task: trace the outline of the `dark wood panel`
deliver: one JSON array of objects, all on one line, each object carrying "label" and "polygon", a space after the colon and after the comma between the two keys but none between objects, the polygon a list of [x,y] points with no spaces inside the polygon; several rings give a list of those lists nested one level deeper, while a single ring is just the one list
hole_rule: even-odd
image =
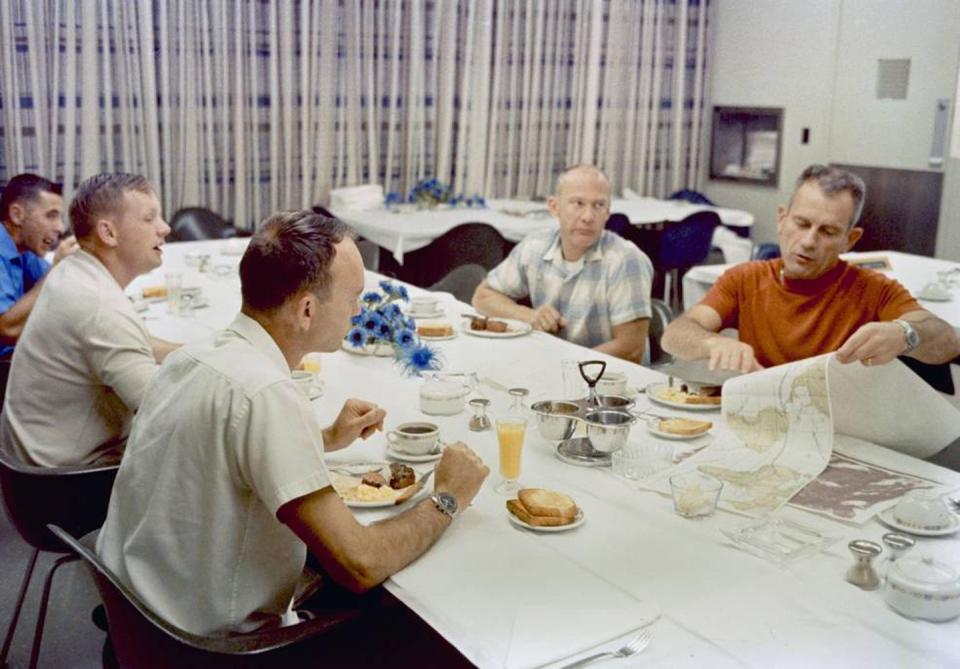
[{"label": "dark wood panel", "polygon": [[934,256],[943,181],[943,173],[841,164],[833,163],[838,167],[849,170],[864,179],[867,189],[866,200],[860,222],[865,231],[854,250],[865,251],[888,249],[921,255]]}]

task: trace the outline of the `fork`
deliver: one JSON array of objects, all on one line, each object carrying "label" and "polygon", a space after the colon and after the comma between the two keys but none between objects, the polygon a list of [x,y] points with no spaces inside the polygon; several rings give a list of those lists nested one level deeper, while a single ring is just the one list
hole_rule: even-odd
[{"label": "fork", "polygon": [[572,669],[585,666],[603,658],[625,658],[641,652],[649,645],[652,633],[649,627],[646,627],[635,637],[624,646],[616,650],[597,653],[580,659],[572,663],[563,666],[561,669]]}]

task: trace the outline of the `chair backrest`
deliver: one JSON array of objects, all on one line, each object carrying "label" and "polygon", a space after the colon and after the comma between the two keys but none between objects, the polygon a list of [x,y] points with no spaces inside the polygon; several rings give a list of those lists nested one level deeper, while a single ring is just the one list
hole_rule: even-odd
[{"label": "chair backrest", "polygon": [[24,464],[4,439],[0,439],[0,495],[9,518],[25,541],[40,550],[64,552],[64,547],[46,528],[47,524],[56,524],[76,534],[83,534],[101,526],[105,518],[111,491],[119,465],[48,468]]},{"label": "chair backrest", "polygon": [[425,247],[405,255],[404,267],[411,266],[417,275],[409,277],[401,275],[403,279],[421,286],[430,286],[446,276],[451,270],[466,264],[477,264],[489,270],[499,264],[508,254],[513,244],[504,238],[493,226],[483,223],[465,223],[452,228]]},{"label": "chair backrest", "polygon": [[663,350],[660,344],[664,330],[673,319],[673,311],[664,301],[654,298],[651,302],[651,317],[648,332],[650,366],[663,364],[672,360],[671,356]]},{"label": "chair backrest", "polygon": [[662,233],[658,258],[655,264],[657,269],[664,272],[680,268],[688,268],[702,263],[710,253],[713,231],[721,223],[718,214],[712,211],[703,211],[692,214],[678,223],[666,224]]},{"label": "chair backrest", "polygon": [[237,236],[237,231],[234,227],[213,211],[200,207],[191,207],[181,209],[174,214],[170,223],[172,239],[179,241],[191,241],[229,238]]},{"label": "chair backrest", "polygon": [[754,247],[751,253],[751,260],[767,260],[781,257],[781,253],[779,245],[775,243],[760,243]]},{"label": "chair backrest", "polygon": [[444,291],[452,294],[462,302],[470,304],[476,287],[485,279],[488,270],[477,264],[471,263],[457,267],[436,283],[429,287],[431,291]]},{"label": "chair backrest", "polygon": [[688,202],[694,204],[702,204],[712,206],[714,206],[714,203],[702,193],[698,191],[687,189],[682,189],[671,194],[668,198],[670,200],[679,200]]},{"label": "chair backrest", "polygon": [[350,609],[308,622],[246,634],[227,634],[195,635],[171,624],[157,614],[103,562],[95,550],[99,529],[89,532],[79,540],[58,526],[50,525],[48,530],[82,560],[93,578],[106,611],[111,640],[119,666],[140,668],[199,667],[209,669],[267,665],[267,655],[278,662],[269,662],[270,666],[289,666],[282,661],[283,655],[277,652],[333,629],[343,622],[358,618],[359,610]]}]

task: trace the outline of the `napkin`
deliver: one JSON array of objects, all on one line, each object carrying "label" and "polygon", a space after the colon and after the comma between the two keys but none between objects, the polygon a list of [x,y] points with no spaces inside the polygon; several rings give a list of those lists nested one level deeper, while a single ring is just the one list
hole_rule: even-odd
[{"label": "napkin", "polygon": [[567,608],[540,606],[521,607],[517,612],[506,662],[507,669],[516,669],[541,666],[562,659],[574,660],[573,656],[651,624],[659,617],[659,608],[652,604],[642,602],[631,606],[599,609]]}]

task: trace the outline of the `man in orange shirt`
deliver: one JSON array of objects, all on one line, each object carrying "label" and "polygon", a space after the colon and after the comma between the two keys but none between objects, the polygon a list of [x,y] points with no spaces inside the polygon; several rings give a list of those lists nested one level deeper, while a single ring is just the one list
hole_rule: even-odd
[{"label": "man in orange shirt", "polygon": [[[864,232],[856,224],[863,206],[865,188],[861,179],[848,171],[814,164],[803,171],[788,205],[778,207],[777,220],[782,258],[740,264],[725,272],[701,302],[670,324],[661,340],[664,349],[682,360],[709,359],[710,368],[748,372],[834,351],[842,364],[858,361],[867,366],[887,363],[904,354],[926,363],[942,363],[960,355],[960,342],[952,326],[922,308],[901,284],[878,273],[848,264],[838,256],[852,248]],[[738,328],[739,340],[717,334],[724,328]]]}]

